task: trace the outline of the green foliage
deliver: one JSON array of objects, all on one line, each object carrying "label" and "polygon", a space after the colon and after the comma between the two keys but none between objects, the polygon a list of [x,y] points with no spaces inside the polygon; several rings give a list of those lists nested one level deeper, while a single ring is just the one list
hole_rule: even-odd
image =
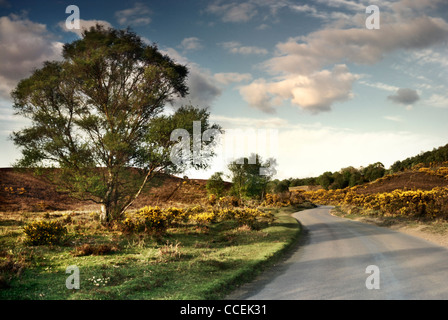
[{"label": "green foliage", "polygon": [[253,229],[258,228],[259,224],[268,223],[272,223],[274,220],[274,215],[270,211],[264,212],[257,209],[247,208],[234,208],[232,209],[223,209],[218,213],[220,218],[224,220],[234,220],[241,226],[246,225]]},{"label": "green foliage", "polygon": [[416,156],[410,157],[400,161],[396,161],[390,168],[390,172],[393,173],[403,171],[406,169],[410,169],[415,166],[419,164],[424,164],[422,165],[428,166],[432,163],[440,163],[448,161],[448,144],[438,148],[434,148],[432,151],[422,152]]},{"label": "green foliage", "polygon": [[[279,260],[285,250],[295,243],[301,229],[297,221],[285,210],[274,210],[276,217],[275,223],[263,227],[262,232],[241,226],[233,221],[226,221],[214,223],[203,222],[207,227],[193,223],[187,223],[174,229],[170,234],[162,237],[155,237],[144,234],[122,234],[116,230],[101,227],[88,212],[81,212],[75,217],[79,224],[79,230],[69,228],[70,234],[74,241],[56,248],[44,246],[40,247],[27,247],[20,241],[22,224],[30,222],[26,217],[12,213],[7,213],[7,221],[12,222],[3,225],[2,244],[0,250],[0,300],[122,300],[141,299],[146,300],[223,299],[233,288],[253,279],[264,268]],[[81,290],[67,290],[65,282],[69,274],[65,274],[65,267],[76,264],[81,270]]]},{"label": "green foliage", "polygon": [[[81,39],[63,45],[63,61],[47,62],[29,77],[20,81],[12,94],[15,112],[31,120],[30,126],[12,134],[12,141],[22,149],[22,158],[17,162],[16,167],[58,167],[59,172],[45,177],[58,184],[59,189],[84,200],[92,200],[103,206],[101,217],[103,224],[121,216],[139,194],[145,184],[158,172],[180,172],[189,166],[204,168],[212,152],[201,154],[203,161],[199,163],[193,162],[191,157],[180,166],[172,163],[169,156],[176,142],[170,139],[171,131],[177,128],[184,128],[192,135],[192,121],[201,121],[203,130],[219,127],[208,122],[208,110],[184,106],[170,116],[162,115],[167,102],[177,97],[184,97],[189,92],[186,83],[188,70],[158,50],[157,46],[145,44],[139,36],[129,30],[116,30],[98,25],[84,32]],[[213,139],[203,144],[213,147]]]},{"label": "green foliage", "polygon": [[207,190],[210,195],[214,195],[218,197],[224,196],[224,192],[226,187],[225,182],[222,177],[223,176],[223,172],[216,172],[207,180],[206,187]]},{"label": "green foliage", "polygon": [[145,206],[147,207],[142,208],[137,212],[137,216],[143,220],[141,225],[145,227],[144,228],[146,232],[152,232],[161,233],[165,232],[173,218],[173,217],[168,214],[163,210],[158,207],[151,207]]},{"label": "green foliage", "polygon": [[326,172],[317,178],[317,180],[318,184],[322,186],[324,189],[328,189],[330,185],[334,182],[334,178],[332,173],[330,172]]},{"label": "green foliage", "polygon": [[52,245],[61,243],[67,233],[67,229],[59,221],[35,221],[30,223],[23,227],[23,231],[25,235],[25,243],[29,245]]},{"label": "green foliage", "polygon": [[[262,199],[267,189],[268,183],[274,175],[275,173],[276,160],[271,158],[264,162],[258,154],[253,154],[248,158],[244,158],[238,159],[230,163],[228,167],[231,173],[231,177],[233,185],[232,190],[233,194],[237,196],[241,199],[243,198]],[[261,175],[261,170],[263,170],[265,174]]]}]

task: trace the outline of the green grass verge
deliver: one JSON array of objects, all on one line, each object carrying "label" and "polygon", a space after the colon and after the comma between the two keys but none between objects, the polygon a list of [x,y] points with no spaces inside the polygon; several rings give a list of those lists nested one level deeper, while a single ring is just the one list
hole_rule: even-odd
[{"label": "green grass verge", "polygon": [[412,228],[420,228],[421,231],[433,234],[438,234],[444,236],[448,235],[448,221],[441,219],[430,220],[412,216],[389,215],[385,215],[379,211],[363,209],[357,206],[354,211],[352,206],[335,206],[331,212],[333,215],[354,220],[358,220],[362,222],[371,223],[381,227],[397,228],[401,227]]},{"label": "green grass verge", "polygon": [[[64,300],[101,299],[105,300],[146,299],[180,300],[185,299],[222,299],[237,286],[253,279],[257,274],[280,258],[283,253],[295,243],[301,232],[301,226],[290,214],[301,208],[287,207],[273,210],[277,218],[274,223],[257,230],[252,230],[246,227],[239,227],[233,220],[213,224],[206,228],[190,225],[169,229],[166,235],[156,238],[146,234],[129,235],[103,228],[88,214],[77,214],[68,223],[69,239],[65,244],[56,246],[26,246],[23,242],[22,228],[25,223],[36,218],[36,214],[21,215],[17,214],[2,214],[0,221],[0,299]],[[66,267],[76,265],[80,272],[80,289],[66,289]],[[83,245],[94,247],[100,244],[105,244],[114,250],[88,255],[84,255],[77,250]]]}]

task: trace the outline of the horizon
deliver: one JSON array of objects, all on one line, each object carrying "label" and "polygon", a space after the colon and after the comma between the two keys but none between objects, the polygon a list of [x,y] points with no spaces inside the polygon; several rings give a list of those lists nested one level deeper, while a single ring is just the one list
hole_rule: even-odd
[{"label": "horizon", "polygon": [[[245,132],[269,130],[276,133],[276,140],[264,159],[274,155],[278,163],[276,179],[316,177],[327,171],[334,172],[349,166],[360,168],[380,161],[388,169],[393,163],[448,144],[448,129],[445,121],[448,117],[448,3],[438,0],[357,1],[343,0],[294,1],[253,0],[239,1],[134,1],[127,3],[120,1],[75,1],[47,1],[46,5],[33,1],[16,1],[0,0],[0,128],[0,167],[8,169],[20,154],[8,137],[12,132],[24,128],[29,122],[13,112],[10,92],[20,80],[27,77],[46,60],[61,60],[61,45],[80,39],[80,29],[67,29],[66,22],[70,15],[66,10],[70,4],[79,7],[81,27],[88,27],[97,23],[119,29],[129,27],[147,43],[157,45],[160,51],[189,68],[188,82],[190,93],[185,99],[175,101],[174,107],[184,104],[210,108],[210,121],[220,124],[224,130],[241,130]],[[199,172],[190,170],[181,175],[207,180],[213,172],[225,171],[229,158],[221,149],[210,169]],[[370,16],[365,10],[371,4],[379,7],[379,29],[368,29],[366,23]],[[253,149],[243,151],[243,156],[249,156]]]}]

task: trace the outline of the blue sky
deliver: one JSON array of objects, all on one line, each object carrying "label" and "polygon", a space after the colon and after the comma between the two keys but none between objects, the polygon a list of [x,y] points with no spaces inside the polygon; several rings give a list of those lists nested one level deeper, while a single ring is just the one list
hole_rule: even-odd
[{"label": "blue sky", "polygon": [[[246,133],[275,132],[270,151],[264,157],[274,156],[278,162],[277,178],[317,176],[325,171],[335,171],[351,165],[357,167],[380,161],[388,167],[395,161],[448,143],[448,45],[448,3],[441,0],[356,1],[336,0],[294,1],[290,0],[196,1],[24,1],[0,0],[0,150],[0,167],[9,167],[21,154],[8,139],[10,133],[27,125],[26,120],[14,115],[9,94],[19,80],[30,75],[32,70],[40,67],[44,60],[59,60],[62,44],[76,40],[80,35],[80,30],[67,30],[64,25],[67,18],[66,7],[73,4],[79,7],[82,28],[98,23],[117,28],[130,27],[148,43],[156,43],[161,50],[190,68],[190,96],[176,104],[189,103],[210,109],[213,120],[229,131],[239,129]],[[226,163],[236,154],[220,147],[212,169],[202,172],[188,172],[189,176],[206,178],[216,171],[225,171]],[[366,7],[370,5],[377,5],[380,11],[380,29],[366,29]],[[247,148],[242,153],[258,151]]]}]

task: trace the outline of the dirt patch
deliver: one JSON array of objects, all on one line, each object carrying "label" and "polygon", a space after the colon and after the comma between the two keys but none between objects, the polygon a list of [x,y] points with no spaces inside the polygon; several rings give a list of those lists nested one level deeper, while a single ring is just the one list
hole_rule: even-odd
[{"label": "dirt patch", "polygon": [[[65,193],[58,192],[56,187],[43,179],[33,175],[32,171],[16,170],[12,168],[0,168],[0,212],[22,211],[33,212],[80,210],[94,211],[99,209],[99,205],[90,201],[82,201],[74,199]],[[136,209],[148,205],[173,205],[178,206],[201,203],[207,197],[206,180],[198,179],[185,179],[169,175],[158,175],[146,186],[142,193],[130,209]]]}]

